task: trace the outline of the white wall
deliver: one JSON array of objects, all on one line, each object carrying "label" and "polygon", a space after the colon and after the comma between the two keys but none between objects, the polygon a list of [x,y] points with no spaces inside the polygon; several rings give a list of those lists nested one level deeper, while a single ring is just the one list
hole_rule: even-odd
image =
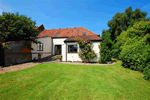
[{"label": "white wall", "polygon": [[67,42],[67,61],[82,61],[78,54],[79,53],[68,53],[68,45],[70,45],[73,44],[71,45],[77,44],[77,52],[79,52],[79,45],[78,44],[73,42],[69,42],[68,44]]},{"label": "white wall", "polygon": [[[68,45],[71,44],[77,44],[73,42],[71,43],[67,43],[67,61],[82,61],[78,54],[78,53],[68,53]],[[92,44],[92,48],[97,56],[98,57],[96,57],[92,60],[90,61],[93,62],[98,62],[98,61],[100,57],[100,53],[99,55],[100,49],[99,48],[100,42],[93,42]],[[77,46],[78,48],[77,49],[79,53],[79,49],[80,49],[78,43]]]},{"label": "white wall", "polygon": [[66,44],[63,42],[68,38],[53,38],[53,55],[55,55],[55,45],[61,45],[62,51],[61,50],[62,57],[62,61],[66,61]]},{"label": "white wall", "polygon": [[98,62],[98,61],[100,57],[100,52],[99,54],[100,50],[99,48],[100,42],[93,42],[92,44],[92,48],[95,53],[97,56],[98,57],[96,57],[92,60],[90,61],[93,62]]},{"label": "white wall", "polygon": [[[42,58],[46,57],[50,55],[51,55],[52,49],[51,37],[47,37],[43,38],[38,38],[37,40],[41,42],[42,44],[43,42],[43,51],[37,51],[37,44],[33,43],[31,44],[33,49],[35,49],[30,52],[34,53],[37,52],[35,53],[40,52],[38,53],[46,52],[46,54],[42,54],[41,57]],[[38,59],[38,54],[32,54],[32,58],[33,60],[35,56],[36,59]]]}]

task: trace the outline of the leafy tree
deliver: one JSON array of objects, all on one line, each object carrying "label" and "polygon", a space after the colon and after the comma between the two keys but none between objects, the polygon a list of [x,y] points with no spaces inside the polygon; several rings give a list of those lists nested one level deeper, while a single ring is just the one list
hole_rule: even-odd
[{"label": "leafy tree", "polygon": [[112,20],[108,21],[108,26],[110,27],[109,30],[111,34],[111,38],[113,42],[112,49],[112,56],[116,58],[118,58],[121,51],[120,48],[120,46],[118,46],[117,39],[117,38],[123,31],[127,31],[126,30],[134,25],[134,23],[136,23],[140,21],[149,21],[150,19],[148,18],[146,18],[147,13],[145,12],[143,12],[139,9],[135,9],[135,11],[133,11],[131,6],[129,7],[124,11],[126,12],[121,13],[117,12],[119,13],[116,13]]},{"label": "leafy tree", "polygon": [[79,45],[80,49],[81,49],[78,54],[79,54],[79,56],[81,59],[86,61],[86,63],[90,61],[96,57],[96,55],[92,49],[91,47],[92,43],[92,42],[86,39],[85,40],[81,39],[78,37],[77,36],[76,40]]},{"label": "leafy tree", "polygon": [[[0,15],[0,44],[1,46],[3,42],[12,41],[17,41],[24,40],[29,42],[25,42],[26,44],[24,45],[31,49],[30,47],[32,47],[27,43],[30,42],[39,43],[37,42],[39,41],[35,40],[35,38],[38,34],[38,30],[36,29],[34,29],[36,22],[31,20],[31,18],[27,18],[29,17],[23,15],[19,15],[19,13],[13,14],[15,13],[8,13],[4,12],[3,12],[1,17]],[[8,46],[7,45],[3,45],[3,49],[4,47],[8,48]]]},{"label": "leafy tree", "polygon": [[108,63],[106,62],[111,61],[111,45],[112,47],[111,35],[107,30],[103,30],[102,34],[102,38],[103,40],[100,45],[99,47],[100,49],[100,56],[99,63]]},{"label": "leafy tree", "polygon": [[131,68],[130,69],[139,71],[144,73],[145,74],[144,78],[148,80],[150,80],[150,62],[150,31],[150,22],[146,21],[141,21],[139,22],[134,24],[133,27],[130,28],[126,31],[122,32],[120,36],[117,39],[119,40],[118,44],[119,43],[121,50],[120,56],[119,56],[123,63],[122,65],[127,68]]}]

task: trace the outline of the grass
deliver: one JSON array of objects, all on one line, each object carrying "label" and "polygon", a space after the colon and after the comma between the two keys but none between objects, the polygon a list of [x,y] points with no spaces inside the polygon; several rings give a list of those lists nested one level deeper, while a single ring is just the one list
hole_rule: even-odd
[{"label": "grass", "polygon": [[18,71],[14,72],[9,72],[5,74],[0,74],[0,100],[6,100],[10,99],[15,100],[34,100],[43,99],[48,100],[46,99],[55,100],[90,100],[144,100],[150,100],[150,82],[143,79],[143,74],[137,71],[133,71],[129,69],[123,68],[121,65],[121,61],[118,61],[116,64],[112,65],[97,66],[91,65],[74,65],[55,63],[47,63],[38,65],[33,67]]}]

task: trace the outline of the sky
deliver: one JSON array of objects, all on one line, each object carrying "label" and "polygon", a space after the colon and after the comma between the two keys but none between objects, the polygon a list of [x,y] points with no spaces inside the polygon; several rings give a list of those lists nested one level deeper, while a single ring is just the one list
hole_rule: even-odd
[{"label": "sky", "polygon": [[110,21],[117,12],[124,12],[127,7],[131,6],[134,11],[136,8],[140,8],[143,12],[147,12],[148,13],[147,17],[150,17],[150,0],[0,0],[0,15],[2,15],[2,12],[9,12],[14,13],[19,12],[20,15],[26,15],[27,17],[31,17],[31,19],[36,21],[36,26],[38,26],[42,24],[44,25],[45,29],[52,29],[65,28],[80,27],[84,27],[93,32],[101,35],[103,29],[110,29],[107,25],[108,21]]}]

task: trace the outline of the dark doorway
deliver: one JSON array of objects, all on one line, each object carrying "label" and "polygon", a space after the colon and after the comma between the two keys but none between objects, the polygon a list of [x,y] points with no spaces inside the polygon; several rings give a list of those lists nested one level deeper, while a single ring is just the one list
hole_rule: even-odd
[{"label": "dark doorway", "polygon": [[0,45],[0,66],[4,66],[5,62],[5,60],[4,49],[2,49],[2,45]]},{"label": "dark doorway", "polygon": [[55,45],[55,55],[61,55],[61,45]]}]

